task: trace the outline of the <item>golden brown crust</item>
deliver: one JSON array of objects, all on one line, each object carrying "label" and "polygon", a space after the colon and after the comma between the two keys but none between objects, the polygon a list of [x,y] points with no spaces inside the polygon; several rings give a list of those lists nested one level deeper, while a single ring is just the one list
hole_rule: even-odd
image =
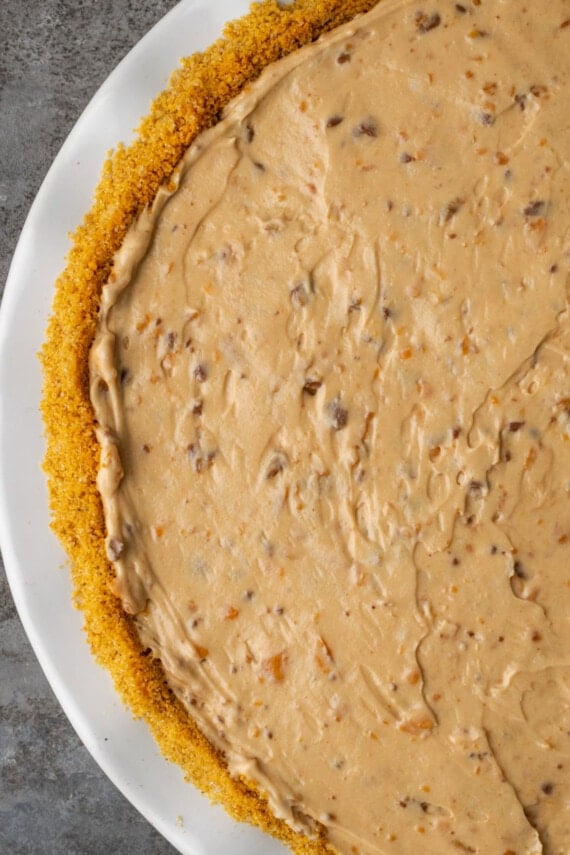
[{"label": "golden brown crust", "polygon": [[272,816],[263,800],[243,782],[230,778],[222,758],[205,739],[166,684],[159,664],[144,654],[133,625],[109,587],[114,574],[104,551],[104,518],[96,485],[99,451],[94,432],[94,417],[89,398],[88,355],[96,327],[100,292],[110,270],[113,257],[135,217],[153,199],[160,184],[168,178],[183,153],[199,131],[215,122],[224,106],[269,63],[318,37],[321,33],[372,7],[378,0],[300,0],[284,9],[273,0],[253,4],[249,15],[227,25],[224,35],[203,53],[184,59],[164,92],[156,98],[132,145],[119,147],[107,158],[91,209],[75,233],[66,268],[59,279],[41,358],[45,375],[41,408],[48,443],[44,466],[48,481],[52,526],[70,558],[76,605],[84,612],[87,637],[95,658],[111,672],[116,688],[135,716],[145,718],[165,757],[181,766],[189,779],[237,819],[257,824],[289,845],[296,853],[323,853],[329,850],[324,840],[309,841]]}]

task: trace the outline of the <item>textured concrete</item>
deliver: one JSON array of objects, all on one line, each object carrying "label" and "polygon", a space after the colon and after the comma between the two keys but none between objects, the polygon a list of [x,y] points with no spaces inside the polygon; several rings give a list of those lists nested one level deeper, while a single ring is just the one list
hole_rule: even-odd
[{"label": "textured concrete", "polygon": [[[0,0],[0,289],[4,285],[15,244],[30,205],[56,153],[87,102],[120,59],[159,18],[175,4],[169,0]],[[101,853],[170,853],[174,851],[115,789],[87,754],[56,702],[35,659],[16,614],[4,574],[0,566],[0,853],[15,855],[97,855]]]}]

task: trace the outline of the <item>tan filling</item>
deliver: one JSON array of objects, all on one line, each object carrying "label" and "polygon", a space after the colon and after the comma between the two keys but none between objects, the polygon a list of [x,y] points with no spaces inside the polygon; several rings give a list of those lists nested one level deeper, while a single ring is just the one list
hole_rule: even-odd
[{"label": "tan filling", "polygon": [[100,329],[92,353],[92,392],[102,447],[101,488],[118,593],[168,675],[170,683],[235,774],[244,775],[266,793],[274,812],[310,834],[315,820],[325,825],[339,852],[565,853],[570,849],[568,600],[570,380],[566,282],[568,267],[568,37],[564,0],[549,4],[547,14],[514,2],[450,5],[435,13],[403,0],[387,0],[359,22],[271,67],[188,152],[174,186],[161,192],[152,212],[143,215],[124,243],[103,296]]}]

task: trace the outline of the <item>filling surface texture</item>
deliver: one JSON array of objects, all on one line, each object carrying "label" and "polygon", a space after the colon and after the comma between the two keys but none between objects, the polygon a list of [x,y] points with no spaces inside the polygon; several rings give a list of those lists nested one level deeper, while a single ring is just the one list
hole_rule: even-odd
[{"label": "filling surface texture", "polygon": [[221,122],[194,142],[171,184],[129,232],[102,297],[100,328],[91,353],[91,388],[102,452],[99,480],[108,529],[107,550],[117,569],[116,590],[176,692],[211,742],[225,753],[231,772],[257,784],[276,815],[308,834],[321,822],[339,853],[568,853],[570,849],[570,329],[567,294],[570,223],[568,164],[570,10],[565,0],[522,6],[513,0],[458,5],[386,0],[370,13],[267,69],[232,105]]}]

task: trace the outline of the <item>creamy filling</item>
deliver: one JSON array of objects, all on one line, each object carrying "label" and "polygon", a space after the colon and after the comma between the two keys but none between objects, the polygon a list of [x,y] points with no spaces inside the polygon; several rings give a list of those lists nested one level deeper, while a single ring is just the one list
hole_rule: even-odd
[{"label": "creamy filling", "polygon": [[118,595],[135,618],[144,644],[160,658],[171,685],[213,744],[225,752],[231,772],[257,784],[278,816],[309,835],[319,821],[340,853],[568,853],[570,849],[570,539],[569,106],[570,9],[566,0],[522,5],[514,0],[457,4],[384,0],[374,11],[268,69],[191,148],[172,183],[130,231],[102,297],[100,329],[91,356],[92,395],[102,449],[100,482]]}]

